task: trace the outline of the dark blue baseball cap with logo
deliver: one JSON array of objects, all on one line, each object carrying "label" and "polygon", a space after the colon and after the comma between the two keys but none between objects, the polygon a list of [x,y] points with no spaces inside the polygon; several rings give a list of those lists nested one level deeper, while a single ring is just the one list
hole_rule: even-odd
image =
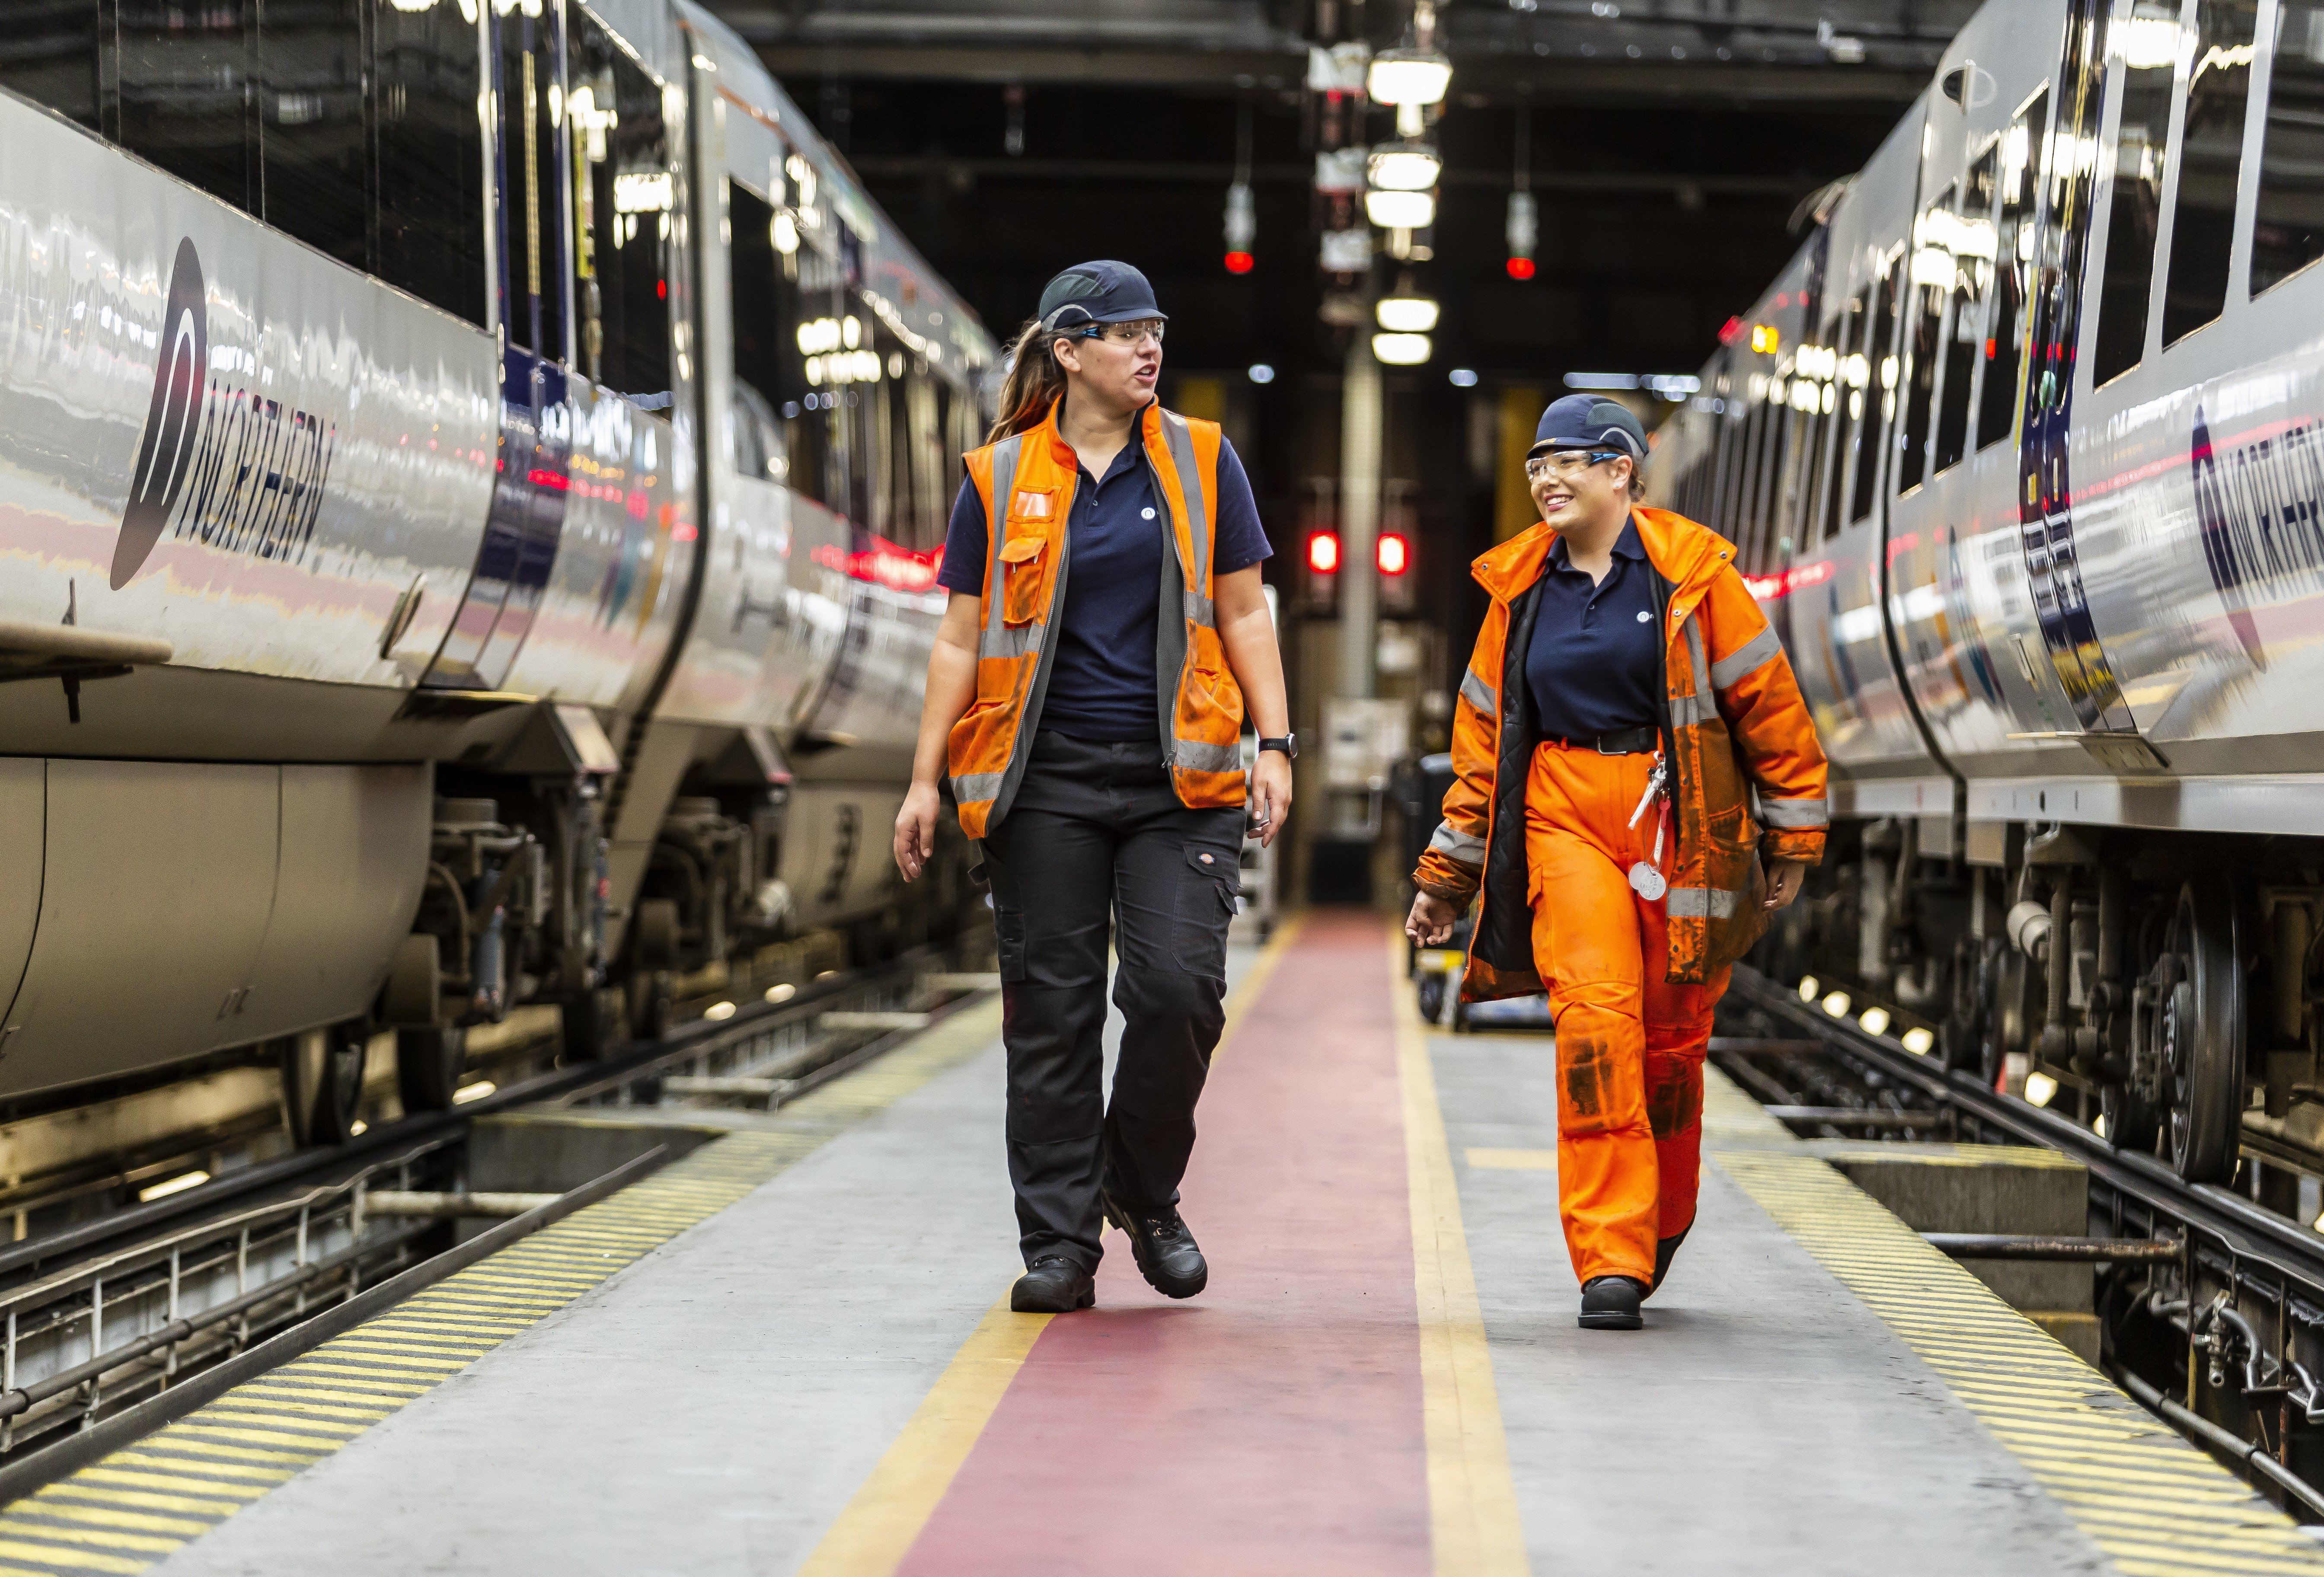
[{"label": "dark blue baseball cap with logo", "polygon": [[1537,424],[1536,438],[1527,457],[1550,450],[1602,448],[1628,455],[1635,461],[1644,461],[1648,448],[1645,429],[1636,417],[1622,405],[1596,394],[1576,393],[1555,400],[1545,408]]},{"label": "dark blue baseball cap with logo", "polygon": [[1052,330],[1124,321],[1167,318],[1158,307],[1149,282],[1140,270],[1120,262],[1102,260],[1077,264],[1058,273],[1044,287],[1038,314],[1042,327]]}]

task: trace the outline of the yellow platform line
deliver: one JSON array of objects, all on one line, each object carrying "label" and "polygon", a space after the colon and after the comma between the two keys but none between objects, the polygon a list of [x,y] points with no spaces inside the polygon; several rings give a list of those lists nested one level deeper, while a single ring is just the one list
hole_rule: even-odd
[{"label": "yellow platform line", "polygon": [[1529,1568],[1489,1351],[1461,1210],[1458,1187],[1427,1046],[1426,1029],[1411,994],[1402,988],[1405,957],[1402,932],[1390,927],[1388,969],[1406,1143],[1434,1572],[1441,1577],[1521,1577]]},{"label": "yellow platform line", "polygon": [[234,1390],[175,1424],[0,1510],[0,1577],[14,1572],[137,1574],[462,1370],[481,1356],[591,1291],[655,1249],[740,1200],[833,1138],[989,1046],[1000,1031],[998,1000],[961,1010],[917,1039],[783,1108],[809,1131],[730,1132],[618,1194],[546,1228]]},{"label": "yellow platform line", "polygon": [[[2121,1572],[2143,1577],[2218,1577],[2222,1573],[2324,1572],[2324,1554],[2288,1517],[2097,1372],[1826,1162],[1802,1148],[1723,1148],[1711,1142],[1711,1160],[1806,1250],[1891,1328]],[[1706,1134],[1721,1115],[1739,1126],[1749,1098],[1711,1069],[1706,1082]]]},{"label": "yellow platform line", "polygon": [[[890,1577],[920,1536],[1052,1315],[1013,1314],[1005,1293],[983,1318],[803,1565],[797,1577]],[[1280,925],[1229,995],[1220,1047],[1222,1050],[1294,939],[1304,917],[1295,915]]]}]

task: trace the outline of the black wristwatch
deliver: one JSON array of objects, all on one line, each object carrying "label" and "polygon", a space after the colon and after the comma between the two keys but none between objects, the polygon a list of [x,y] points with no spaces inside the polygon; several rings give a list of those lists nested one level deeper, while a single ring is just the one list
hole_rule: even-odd
[{"label": "black wristwatch", "polygon": [[1259,752],[1275,751],[1284,754],[1287,759],[1296,760],[1298,753],[1296,740],[1296,733],[1287,733],[1283,736],[1272,738],[1263,736],[1258,739],[1257,748]]}]

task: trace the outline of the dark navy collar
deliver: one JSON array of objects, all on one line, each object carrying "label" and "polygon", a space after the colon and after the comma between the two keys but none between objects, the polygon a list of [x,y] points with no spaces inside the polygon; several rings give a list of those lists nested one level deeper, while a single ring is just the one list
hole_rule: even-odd
[{"label": "dark navy collar", "polygon": [[[1611,551],[1613,555],[1635,561],[1644,561],[1646,558],[1633,513],[1628,520]],[[1549,554],[1549,567],[1553,572],[1571,569],[1566,540],[1562,532],[1556,536]]]}]

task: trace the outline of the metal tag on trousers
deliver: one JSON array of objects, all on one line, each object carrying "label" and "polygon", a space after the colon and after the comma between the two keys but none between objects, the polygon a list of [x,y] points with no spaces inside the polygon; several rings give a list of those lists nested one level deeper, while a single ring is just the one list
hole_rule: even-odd
[{"label": "metal tag on trousers", "polygon": [[1666,879],[1655,867],[1645,861],[1635,862],[1628,872],[1628,883],[1635,891],[1649,901],[1660,900],[1664,897],[1667,888]]}]

